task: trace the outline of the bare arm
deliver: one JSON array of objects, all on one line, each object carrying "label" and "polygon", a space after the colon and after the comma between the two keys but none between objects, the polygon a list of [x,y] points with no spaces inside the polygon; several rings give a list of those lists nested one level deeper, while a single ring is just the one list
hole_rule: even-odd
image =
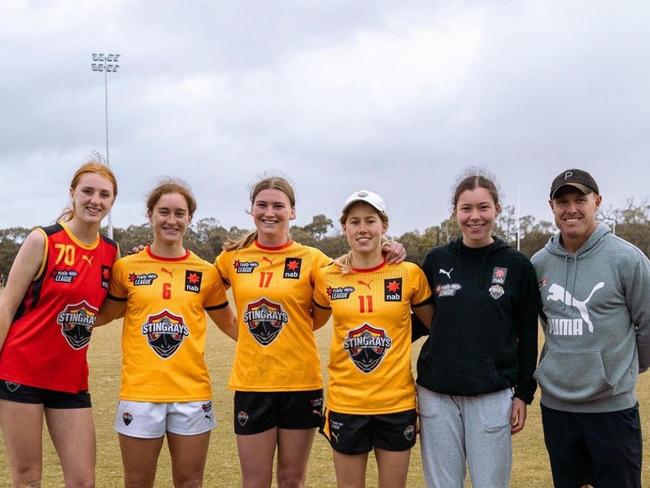
[{"label": "bare arm", "polygon": [[327,308],[323,308],[315,304],[314,304],[312,309],[313,327],[314,331],[319,329],[325,325],[328,321],[331,315],[331,309]]},{"label": "bare arm", "polygon": [[0,301],[0,349],[2,348],[13,319],[31,283],[37,275],[43,264],[44,251],[46,243],[45,236],[41,231],[35,230],[30,233],[20,248],[9,273],[4,293]]},{"label": "bare arm", "polygon": [[415,307],[411,310],[415,313],[422,323],[429,330],[434,316],[435,310],[435,306],[431,303],[427,303],[417,307]]},{"label": "bare arm", "polygon": [[109,295],[104,302],[96,318],[95,327],[105,325],[115,320],[124,316],[126,309],[127,301],[113,300]]},{"label": "bare arm", "polygon": [[236,342],[238,338],[238,325],[236,317],[230,305],[226,305],[225,307],[206,310],[207,314],[211,319],[221,330],[223,332]]}]

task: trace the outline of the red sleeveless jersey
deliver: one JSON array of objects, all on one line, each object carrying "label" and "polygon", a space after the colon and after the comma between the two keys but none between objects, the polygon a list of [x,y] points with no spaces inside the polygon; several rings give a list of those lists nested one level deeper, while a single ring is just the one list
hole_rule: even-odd
[{"label": "red sleeveless jersey", "polygon": [[100,235],[93,245],[87,245],[79,241],[63,223],[39,229],[46,236],[43,264],[27,291],[17,311],[0,354],[0,379],[39,388],[73,393],[88,390],[88,366],[86,358],[87,347],[98,311],[107,295],[111,268],[117,253],[116,243]]}]

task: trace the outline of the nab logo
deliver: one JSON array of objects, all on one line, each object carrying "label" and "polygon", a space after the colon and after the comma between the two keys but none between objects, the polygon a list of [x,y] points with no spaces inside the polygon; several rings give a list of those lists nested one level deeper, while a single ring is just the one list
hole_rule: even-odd
[{"label": "nab logo", "polygon": [[51,275],[55,283],[62,283],[69,284],[73,282],[78,275],[78,272],[74,270],[53,270]]},{"label": "nab logo", "polygon": [[385,301],[390,302],[397,302],[401,301],[402,297],[402,278],[384,279],[384,295]]},{"label": "nab logo", "polygon": [[185,275],[185,290],[190,292],[199,293],[200,291],[202,279],[202,272],[196,271],[186,270]]},{"label": "nab logo", "polygon": [[252,262],[246,262],[235,260],[233,263],[234,268],[238,274],[252,274],[255,268],[259,266],[259,262],[250,261]]},{"label": "nab logo", "polygon": [[94,327],[98,310],[90,305],[85,300],[79,303],[67,305],[57,316],[57,322],[61,327],[61,332],[70,346],[74,349],[78,350],[86,347],[90,340],[93,326]]},{"label": "nab logo", "polygon": [[189,336],[189,329],[181,316],[177,316],[166,310],[158,314],[148,317],[146,323],[142,325],[141,331],[142,335],[146,337],[150,346],[158,356],[163,359],[167,359],[175,353],[182,343],[185,337]]},{"label": "nab logo", "polygon": [[258,343],[264,346],[268,345],[274,341],[281,331],[283,327],[288,321],[288,314],[282,310],[281,305],[270,302],[265,297],[255,302],[248,304],[242,320],[247,324],[249,331]]},{"label": "nab logo", "polygon": [[131,273],[129,276],[129,281],[133,283],[134,286],[150,286],[153,282],[159,276],[155,273],[151,273],[139,274]]},{"label": "nab logo", "polygon": [[300,275],[301,266],[302,260],[301,258],[286,258],[285,262],[283,278],[288,279],[299,279]]},{"label": "nab logo", "polygon": [[508,269],[507,268],[499,267],[494,267],[493,270],[492,280],[492,284],[496,284],[501,285],[505,284]]},{"label": "nab logo", "polygon": [[343,345],[345,350],[349,353],[351,359],[360,371],[364,373],[370,373],[377,367],[384,357],[386,352],[392,345],[392,339],[388,337],[383,329],[376,328],[366,323],[356,329],[349,331]]},{"label": "nab logo", "polygon": [[109,266],[102,265],[101,268],[101,286],[106,289],[110,288],[109,287],[109,283],[111,275],[111,267]]}]

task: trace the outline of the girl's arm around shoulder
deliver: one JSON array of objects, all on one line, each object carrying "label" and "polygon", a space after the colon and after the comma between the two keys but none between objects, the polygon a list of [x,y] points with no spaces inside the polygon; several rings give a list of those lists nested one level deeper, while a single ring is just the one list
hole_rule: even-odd
[{"label": "girl's arm around shoulder", "polygon": [[[312,326],[313,330],[318,330],[326,324],[331,315],[330,301],[327,292],[328,285],[325,279],[326,268],[321,267],[317,272],[313,292],[313,301],[311,313],[312,317]],[[333,266],[331,263],[329,266]]]},{"label": "girl's arm around shoulder", "polygon": [[103,326],[115,320],[124,316],[126,309],[126,300],[122,300],[109,295],[104,302],[99,312],[96,317],[95,327]]},{"label": "girl's arm around shoulder", "polygon": [[46,236],[42,230],[36,229],[28,235],[19,250],[9,273],[5,289],[0,302],[0,350],[3,344],[14,317],[32,281],[42,273],[45,260],[46,248]]},{"label": "girl's arm around shoulder", "polygon": [[315,302],[314,303],[312,309],[313,329],[314,331],[319,329],[325,325],[328,321],[331,315],[331,308],[324,308],[320,306]]},{"label": "girl's arm around shoulder", "polygon": [[238,325],[236,316],[227,301],[224,305],[212,308],[207,308],[206,311],[211,320],[219,327],[219,329],[236,342],[238,338]]}]

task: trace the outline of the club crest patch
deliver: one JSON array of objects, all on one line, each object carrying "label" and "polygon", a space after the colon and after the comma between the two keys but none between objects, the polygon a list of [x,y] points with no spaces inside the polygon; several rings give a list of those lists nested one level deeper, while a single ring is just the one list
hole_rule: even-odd
[{"label": "club crest patch", "polygon": [[7,381],[5,381],[5,387],[12,393],[16,392],[20,387],[21,385],[19,384]]},{"label": "club crest patch", "polygon": [[369,373],[376,369],[384,357],[387,351],[392,345],[392,340],[383,329],[377,328],[369,324],[365,323],[357,328],[349,331],[343,345],[344,350],[348,352],[352,361],[359,370],[365,373]]},{"label": "club crest patch", "polygon": [[238,411],[237,418],[238,422],[242,427],[245,426],[249,419],[249,418],[248,414],[244,411],[240,411],[239,413]]},{"label": "club crest patch", "polygon": [[163,359],[167,359],[173,355],[181,345],[186,336],[190,335],[189,329],[185,323],[183,317],[177,316],[166,310],[155,315],[149,316],[145,324],[142,325],[141,330],[142,335],[146,337],[150,346],[157,355]]},{"label": "club crest patch", "polygon": [[155,273],[146,273],[142,274],[130,273],[129,276],[129,281],[135,286],[150,286],[153,282],[159,276]]},{"label": "club crest patch", "polygon": [[505,292],[502,286],[497,284],[493,284],[489,289],[489,292],[492,298],[496,300],[497,300],[503,296]]},{"label": "club crest patch", "polygon": [[68,284],[72,283],[78,275],[78,272],[75,270],[58,270],[54,269],[51,274],[52,278],[55,283],[64,283]]},{"label": "club crest patch", "polygon": [[251,274],[259,265],[259,263],[254,261],[247,262],[245,261],[236,260],[232,263],[237,274]]},{"label": "club crest patch", "polygon": [[348,299],[355,290],[355,288],[350,286],[344,287],[333,287],[335,288],[329,287],[327,289],[327,294],[331,300],[335,300]]},{"label": "club crest patch", "polygon": [[209,420],[212,420],[212,403],[213,402],[210,401],[203,403],[201,407],[205,418]]},{"label": "club crest patch", "polygon": [[66,340],[71,347],[76,350],[82,349],[88,345],[94,325],[96,320],[97,308],[91,306],[85,300],[79,303],[67,305],[57,316],[57,322],[61,327],[61,331]]},{"label": "club crest patch", "polygon": [[110,288],[109,287],[109,283],[111,275],[111,267],[109,266],[102,265],[101,268],[101,286],[106,289]]},{"label": "club crest patch", "polygon": [[128,412],[124,412],[122,416],[122,419],[125,425],[128,426],[132,422],[133,418],[132,414],[131,414]]},{"label": "club crest patch", "polygon": [[283,278],[288,279],[299,279],[301,270],[302,258],[285,258],[285,264],[284,269]]},{"label": "club crest patch", "polygon": [[398,278],[392,278],[384,280],[384,300],[387,302],[397,302],[401,301],[402,297],[402,278],[400,277]]},{"label": "club crest patch", "polygon": [[202,272],[189,270],[186,270],[185,275],[185,290],[190,292],[199,293],[201,288],[202,276]]},{"label": "club crest patch", "polygon": [[499,267],[494,267],[493,269],[492,280],[492,284],[498,284],[502,285],[505,284],[508,269],[507,268]]},{"label": "club crest patch", "polygon": [[409,441],[412,441],[415,435],[415,427],[414,425],[410,425],[405,428],[405,429],[403,433],[405,438]]},{"label": "club crest patch", "polygon": [[247,324],[249,331],[258,343],[264,346],[271,344],[282,330],[284,326],[288,321],[288,314],[283,310],[281,305],[263,298],[255,302],[248,304],[244,313],[243,321]]}]

